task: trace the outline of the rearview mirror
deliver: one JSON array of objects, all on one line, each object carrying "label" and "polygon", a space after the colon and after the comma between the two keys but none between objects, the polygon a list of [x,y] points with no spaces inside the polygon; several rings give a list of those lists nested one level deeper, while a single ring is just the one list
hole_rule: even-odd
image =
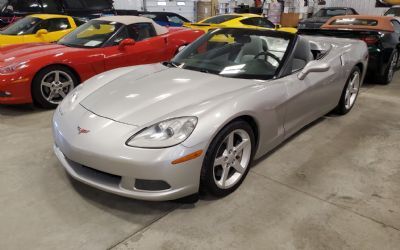
[{"label": "rearview mirror", "polygon": [[37,36],[41,36],[46,34],[49,32],[45,29],[41,29],[37,31],[36,34]]},{"label": "rearview mirror", "polygon": [[275,29],[279,29],[282,28],[282,25],[278,24],[275,24]]},{"label": "rearview mirror", "polygon": [[326,63],[322,63],[318,61],[311,61],[304,67],[298,75],[298,79],[300,80],[304,80],[309,73],[316,72],[326,72],[330,69],[330,65]]},{"label": "rearview mirror", "polygon": [[134,39],[129,38],[122,40],[119,44],[119,48],[122,49],[123,49],[128,46],[132,46],[135,45],[136,41]]}]

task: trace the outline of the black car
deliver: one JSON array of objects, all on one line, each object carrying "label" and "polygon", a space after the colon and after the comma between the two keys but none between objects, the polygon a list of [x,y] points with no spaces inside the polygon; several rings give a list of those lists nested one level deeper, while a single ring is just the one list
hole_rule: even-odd
[{"label": "black car", "polygon": [[152,12],[148,11],[126,10],[116,10],[117,15],[128,15],[143,16],[151,19],[160,25],[165,26],[179,27],[183,25],[184,22],[190,22],[189,20],[182,16],[178,14],[171,12]]},{"label": "black car", "polygon": [[319,29],[307,29],[299,30],[299,34],[325,36],[330,36],[363,40],[368,47],[369,52],[368,75],[374,78],[378,82],[385,84],[389,84],[393,79],[394,74],[400,63],[400,23],[395,17],[381,16],[337,16],[328,21]]},{"label": "black car", "polygon": [[64,14],[76,17],[91,18],[99,17],[103,15],[114,14],[113,1],[111,0],[0,0],[0,27],[11,23],[21,17],[31,14],[43,13],[52,14]]},{"label": "black car", "polygon": [[353,8],[341,7],[330,7],[328,8],[323,8],[321,9],[317,12],[310,18],[300,21],[298,25],[298,29],[318,29],[327,21],[332,17],[336,16],[349,15],[358,15],[358,14]]}]

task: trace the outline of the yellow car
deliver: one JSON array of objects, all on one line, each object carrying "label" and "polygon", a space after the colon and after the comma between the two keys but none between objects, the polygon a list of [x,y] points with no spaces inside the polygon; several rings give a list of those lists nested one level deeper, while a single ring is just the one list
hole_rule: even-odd
[{"label": "yellow car", "polygon": [[241,28],[258,28],[275,30],[293,33],[297,33],[297,29],[289,27],[282,27],[279,25],[275,25],[265,17],[260,15],[254,14],[249,14],[247,13],[243,14],[239,14],[236,13],[232,14],[227,14],[210,17],[200,21],[196,23],[184,23],[183,26],[197,29],[201,29],[207,32],[211,29],[222,28],[226,27]]},{"label": "yellow car", "polygon": [[0,45],[4,46],[5,45],[26,43],[37,42],[52,42],[57,41],[64,36],[72,31],[77,27],[77,23],[72,17],[63,15],[37,14],[33,15],[27,16],[8,26],[4,29],[0,31]]}]

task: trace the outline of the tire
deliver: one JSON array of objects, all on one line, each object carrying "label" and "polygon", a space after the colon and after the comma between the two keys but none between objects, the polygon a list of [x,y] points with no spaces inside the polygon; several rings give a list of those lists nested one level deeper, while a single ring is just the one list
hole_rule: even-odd
[{"label": "tire", "polygon": [[397,68],[398,60],[399,55],[397,50],[395,49],[391,55],[390,58],[389,63],[387,67],[383,76],[377,78],[377,81],[380,83],[384,85],[387,85],[391,83],[393,79],[393,77]]},{"label": "tire", "polygon": [[361,72],[359,68],[358,67],[354,67],[350,75],[342,92],[342,94],[338,105],[334,110],[335,113],[339,115],[344,115],[348,113],[353,107],[355,103],[358,96],[361,85]]},{"label": "tire", "polygon": [[34,103],[38,106],[44,108],[51,109],[55,108],[72,89],[77,86],[79,82],[75,74],[71,70],[66,67],[62,66],[50,66],[43,69],[37,73],[33,80],[32,85],[32,98]]},{"label": "tire", "polygon": [[[211,143],[206,153],[201,170],[200,185],[200,192],[202,193],[206,192],[217,197],[223,197],[235,191],[242,183],[249,171],[255,149],[255,142],[254,133],[250,125],[246,122],[242,120],[236,120],[224,127],[215,137]],[[231,140],[233,147],[227,147]],[[240,149],[237,149],[239,145]]]}]

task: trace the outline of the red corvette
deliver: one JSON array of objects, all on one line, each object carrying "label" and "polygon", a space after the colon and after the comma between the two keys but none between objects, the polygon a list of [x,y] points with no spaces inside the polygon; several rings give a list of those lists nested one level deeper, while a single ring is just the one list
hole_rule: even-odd
[{"label": "red corvette", "polygon": [[182,28],[168,28],[160,26],[148,18],[132,16],[111,16],[92,20],[78,28],[63,38],[58,43],[50,44],[38,43],[0,47],[0,104],[15,104],[32,103],[47,108],[54,108],[76,85],[97,74],[120,67],[168,61],[176,54],[180,47],[189,44],[205,32],[198,30],[193,30]]}]

